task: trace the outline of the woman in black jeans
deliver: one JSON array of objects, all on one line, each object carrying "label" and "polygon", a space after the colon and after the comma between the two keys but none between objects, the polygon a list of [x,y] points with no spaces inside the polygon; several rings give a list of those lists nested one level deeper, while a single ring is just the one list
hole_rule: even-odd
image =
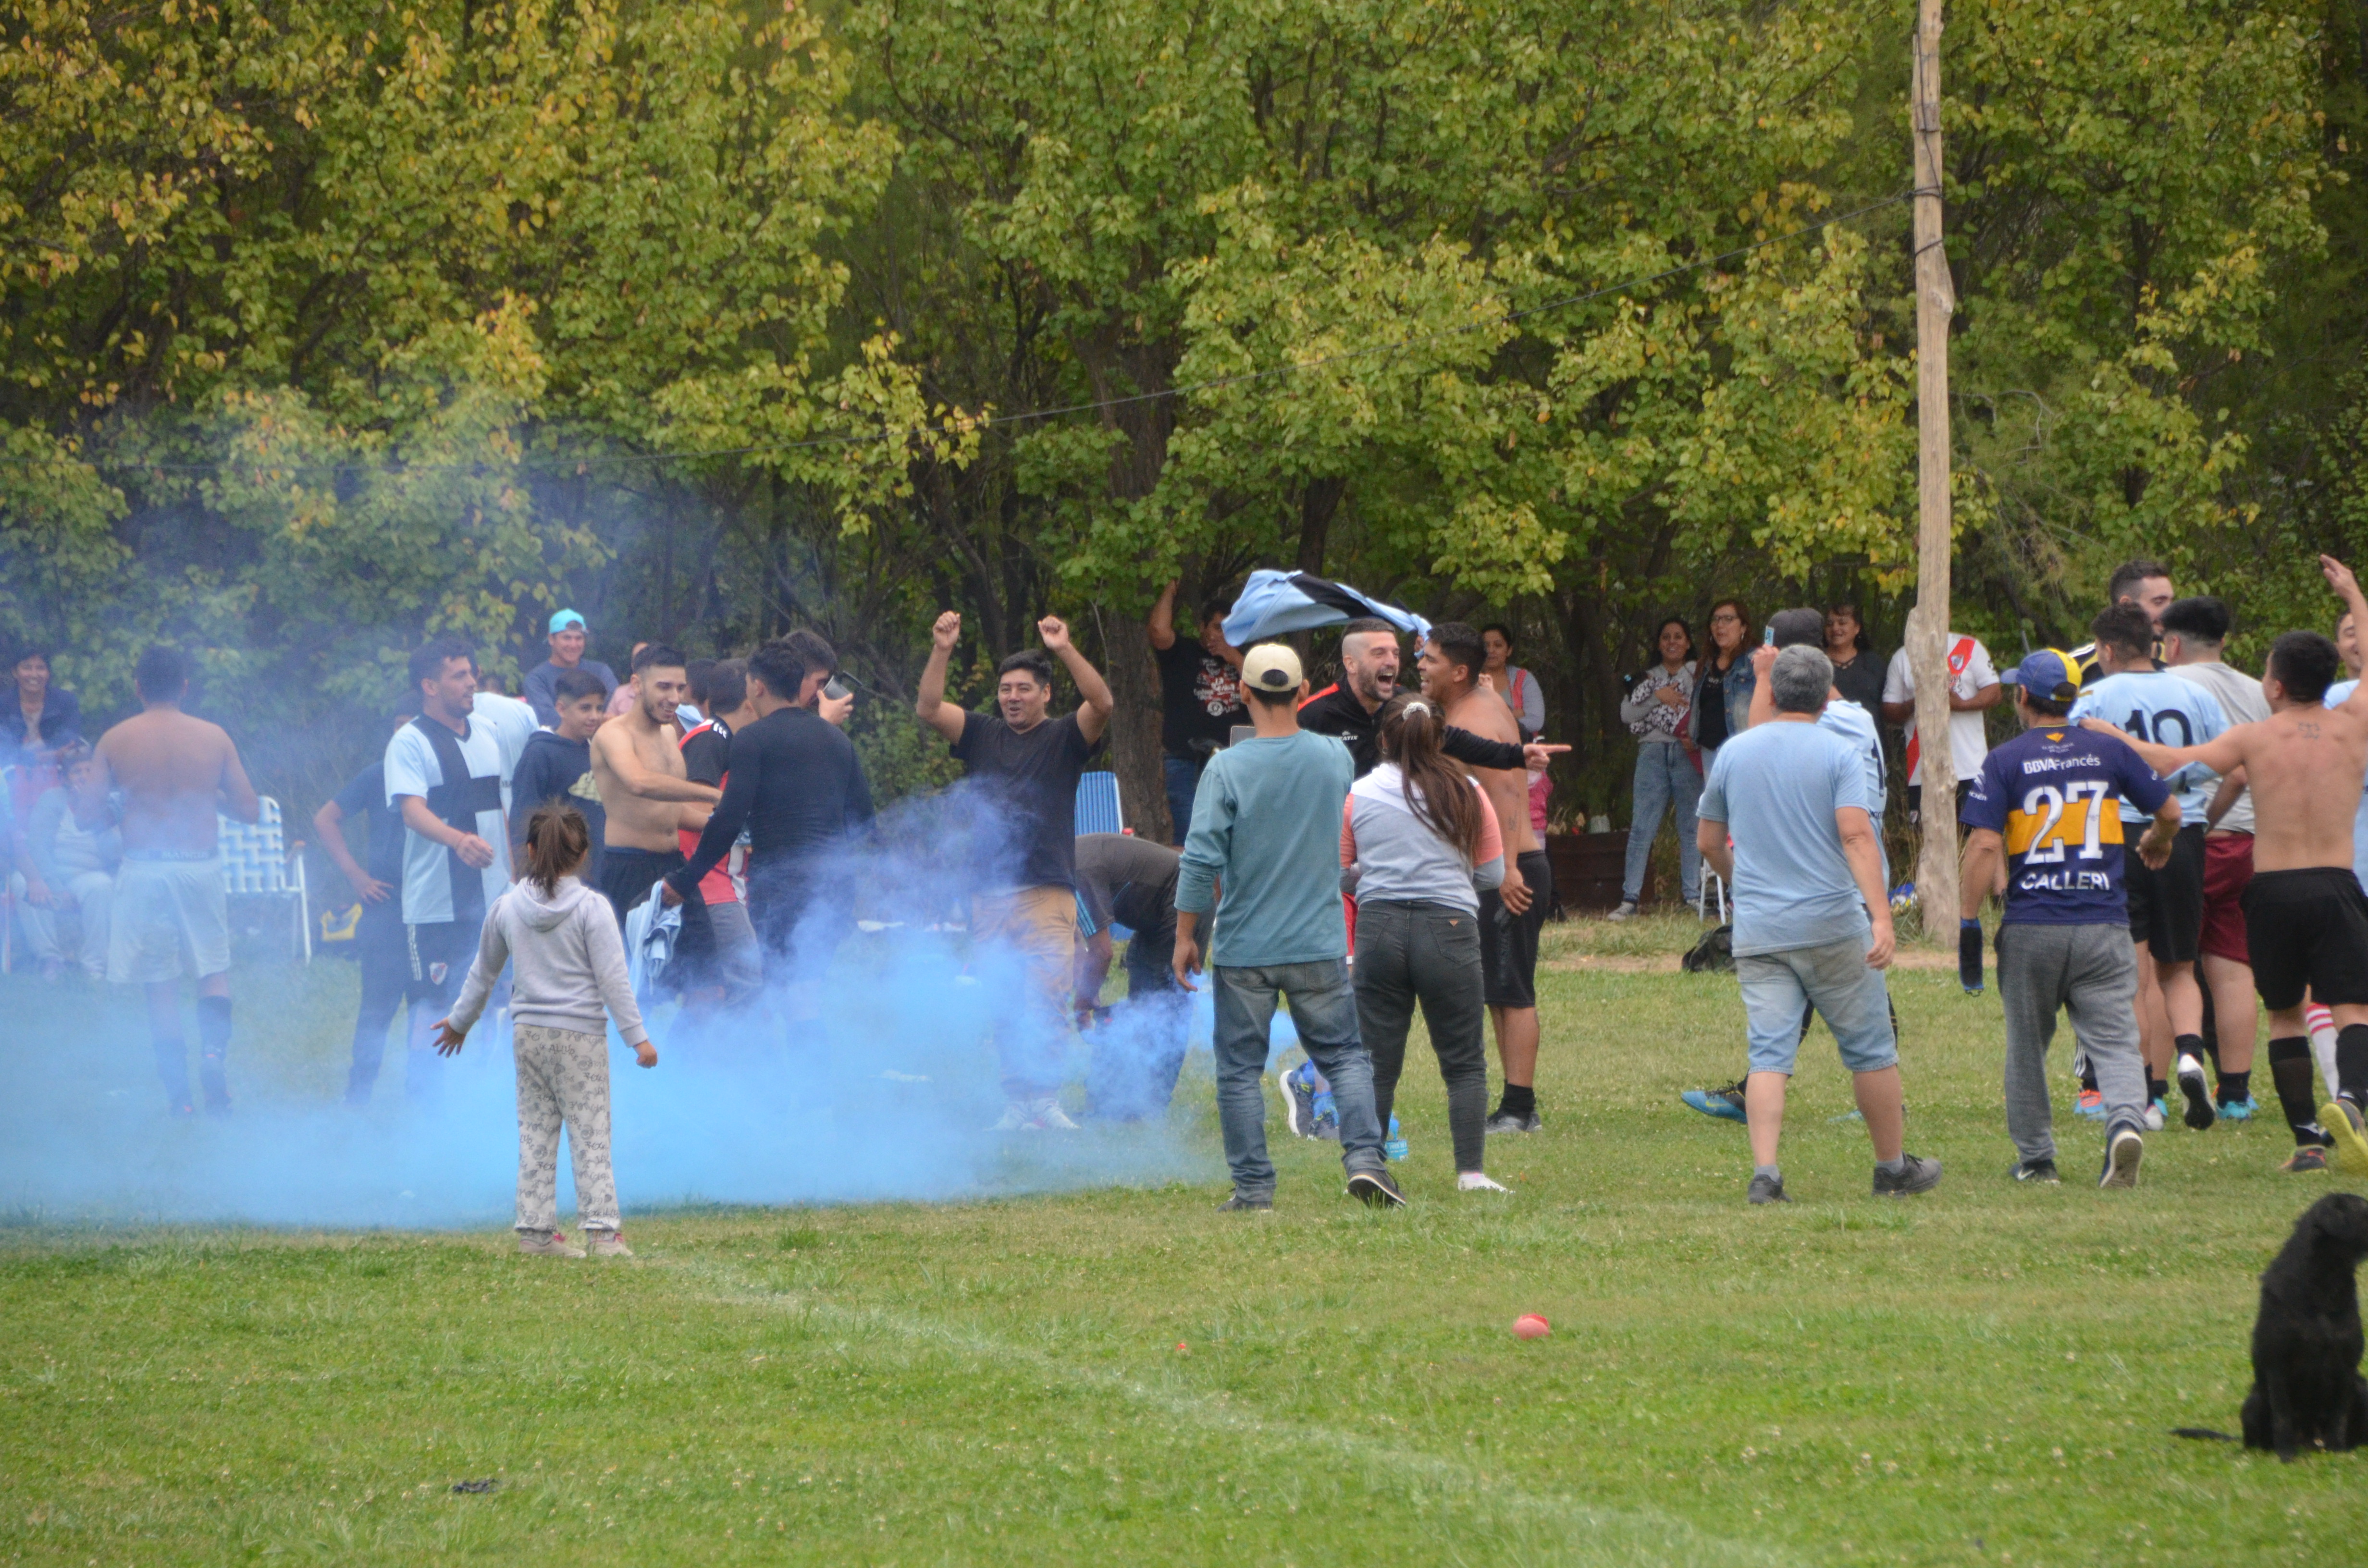
[{"label": "woman in black jeans", "polygon": [[1376,1117],[1386,1127],[1414,1009],[1419,1003],[1447,1088],[1449,1119],[1460,1190],[1506,1191],[1484,1172],[1487,1086],[1478,890],[1501,884],[1505,858],[1498,824],[1485,791],[1440,751],[1444,718],[1427,699],[1404,692],[1383,707],[1377,734],[1383,762],[1353,785],[1343,813],[1342,886],[1358,896],[1357,958],[1352,973],[1360,1032],[1372,1056]]}]

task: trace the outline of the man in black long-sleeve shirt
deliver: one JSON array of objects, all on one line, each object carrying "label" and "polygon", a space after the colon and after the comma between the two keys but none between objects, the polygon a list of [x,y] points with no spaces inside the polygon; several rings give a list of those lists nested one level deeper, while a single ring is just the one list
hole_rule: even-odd
[{"label": "man in black long-sleeve shirt", "polygon": [[868,782],[848,736],[804,706],[833,671],[836,656],[820,636],[802,631],[766,644],[748,659],[746,698],[760,717],[731,736],[726,784],[689,863],[666,878],[663,898],[675,904],[727,855],[745,825],[752,843],[746,869],[749,916],[768,953],[784,961],[791,977],[828,960],[852,919],[846,869],[834,858],[874,817]]}]

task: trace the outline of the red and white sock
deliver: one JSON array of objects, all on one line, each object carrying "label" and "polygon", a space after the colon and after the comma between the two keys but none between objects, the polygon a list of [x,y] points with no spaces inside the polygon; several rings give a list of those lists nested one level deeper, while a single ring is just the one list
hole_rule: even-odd
[{"label": "red and white sock", "polygon": [[2312,1053],[2329,1095],[2333,1095],[2338,1080],[2336,1060],[2336,1044],[2339,1032],[2329,1007],[2313,1002],[2305,1006],[2305,1020]]}]

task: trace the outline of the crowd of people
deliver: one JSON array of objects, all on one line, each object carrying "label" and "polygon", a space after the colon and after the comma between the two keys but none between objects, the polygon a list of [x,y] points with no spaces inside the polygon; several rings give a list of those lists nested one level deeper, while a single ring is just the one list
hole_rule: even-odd
[{"label": "crowd of people", "polygon": [[[1487,1193],[1486,1139],[1539,1130],[1536,958],[1549,904],[1543,701],[1503,626],[1431,625],[1410,650],[1384,619],[1341,626],[1337,682],[1316,692],[1288,642],[1229,644],[1222,603],[1180,635],[1172,584],[1145,627],[1163,696],[1164,786],[1176,841],[1076,830],[1077,787],[1111,720],[1112,691],[1056,617],[996,669],[993,704],[972,711],[945,698],[962,617],[937,619],[914,710],[962,765],[987,822],[964,912],[973,960],[1014,977],[990,1017],[1010,1134],[1075,1131],[1069,1042],[1087,1041],[1087,1115],[1124,1123],[1163,1111],[1183,1061],[1190,992],[1212,990],[1217,1103],[1235,1210],[1272,1206],[1264,1079],[1282,1005],[1306,1056],[1278,1075],[1290,1131],[1338,1142],[1350,1195],[1395,1206],[1394,1101],[1417,1007],[1445,1084],[1458,1188]],[[873,831],[872,790],[845,728],[854,705],[829,642],[802,629],[722,661],[637,642],[625,679],[590,657],[584,617],[561,610],[519,699],[496,690],[465,642],[438,637],[416,651],[382,754],[315,813],[319,842],[356,892],[360,990],[346,1097],[369,1101],[399,1023],[407,1096],[432,1099],[449,1058],[490,1007],[510,1017],[518,1082],[520,1247],[569,1253],[552,1208],[558,1142],[568,1131],[590,1250],[623,1253],[608,1149],[607,1024],[656,1062],[629,974],[628,931],[675,930],[663,985],[691,1023],[811,1021],[815,984],[856,924],[851,854]],[[2115,574],[2086,648],[2032,653],[2003,677],[1975,637],[1946,644],[1964,874],[1962,978],[1984,988],[1983,907],[2000,900],[1997,980],[2006,1008],[2005,1118],[2019,1181],[2059,1180],[2044,1060],[2059,1011],[2073,1018],[2084,1113],[2104,1123],[2103,1186],[2129,1187],[2176,1084],[2189,1128],[2249,1118],[2258,992],[2274,1089],[2297,1146],[2285,1169],[2368,1169],[2368,900],[2359,875],[2368,849],[2368,697],[2337,681],[2368,611],[2349,572],[2327,562],[2346,612],[2338,638],[2287,632],[2258,681],[2224,663],[2229,612],[2141,561]],[[1786,1086],[1815,1017],[1833,1032],[1873,1144],[1877,1195],[1929,1191],[1941,1169],[1906,1149],[1896,1028],[1884,976],[1895,949],[1883,826],[1889,784],[1880,724],[1913,722],[1914,679],[1904,651],[1879,675],[1854,606],[1779,611],[1754,647],[1749,612],[1733,598],[1713,607],[1706,653],[1673,616],[1621,710],[1640,741],[1622,919],[1638,914],[1653,835],[1673,814],[1689,903],[1706,867],[1732,890],[1732,949],[1747,1016],[1744,1074],[1687,1103],[1748,1127],[1752,1203],[1787,1201],[1780,1157]],[[139,661],[140,713],[85,743],[76,704],[30,651],[0,731],[57,774],[14,835],[28,931],[45,964],[144,987],[158,1071],[173,1112],[229,1114],[230,946],[215,815],[255,821],[259,802],[225,732],[182,710],[188,669],[163,646]],[[1992,749],[1984,718],[2011,687],[2021,733]],[[197,984],[197,1092],[182,1028],[182,983]],[[1124,931],[1126,996],[1100,1002]],[[1912,727],[1906,745],[1911,812],[1924,782]],[[1503,1089],[1487,1106],[1491,1033]],[[1078,702],[1055,713],[1057,667]]]}]

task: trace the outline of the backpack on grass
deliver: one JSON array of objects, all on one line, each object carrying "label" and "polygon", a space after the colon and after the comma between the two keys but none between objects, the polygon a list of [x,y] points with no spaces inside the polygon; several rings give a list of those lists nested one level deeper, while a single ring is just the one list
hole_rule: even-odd
[{"label": "backpack on grass", "polygon": [[1733,952],[1733,926],[1729,924],[1720,926],[1703,936],[1697,944],[1683,956],[1680,966],[1686,972],[1730,972],[1735,971],[1736,963]]}]

